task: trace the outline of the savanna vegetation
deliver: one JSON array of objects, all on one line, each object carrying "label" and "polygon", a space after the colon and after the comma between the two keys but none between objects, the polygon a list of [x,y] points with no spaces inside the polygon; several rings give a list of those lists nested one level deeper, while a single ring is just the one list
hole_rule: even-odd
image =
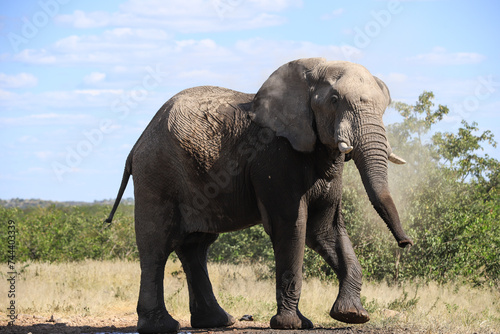
[{"label": "savanna vegetation", "polygon": [[[68,326],[50,327],[45,331],[35,327],[33,333],[44,332],[70,333],[91,332],[84,324],[93,323],[95,327],[116,325],[117,328],[107,330],[124,332],[119,327],[134,327],[137,321],[136,306],[139,288],[140,269],[137,261],[116,260],[110,261],[82,260],[84,261],[50,263],[29,261],[20,266],[17,285],[19,291],[16,302],[20,316],[18,323],[35,323],[47,325],[46,320],[52,318]],[[485,288],[470,288],[464,284],[406,283],[397,286],[383,282],[365,282],[362,291],[362,298],[365,308],[370,312],[371,321],[349,332],[370,333],[416,333],[439,334],[447,333],[460,334],[480,333],[489,334],[499,332],[500,320],[499,293]],[[232,333],[246,333],[249,329],[268,328],[269,320],[276,312],[275,289],[274,280],[268,278],[268,267],[262,264],[247,265],[243,264],[210,263],[208,267],[214,291],[221,305],[236,318],[252,313],[254,321],[250,323],[240,322],[236,324],[244,329]],[[310,276],[303,284],[300,306],[301,312],[309,317],[316,326],[339,328],[339,334],[346,325],[330,318],[328,313],[338,292],[338,284]],[[179,261],[168,261],[165,272],[165,301],[170,313],[181,322],[182,326],[189,327],[189,295],[184,272]],[[8,281],[1,279],[0,291],[4,291]],[[0,308],[6,307],[7,298],[0,299]],[[0,310],[0,326],[6,323]],[[16,333],[28,333],[21,327]]]}]

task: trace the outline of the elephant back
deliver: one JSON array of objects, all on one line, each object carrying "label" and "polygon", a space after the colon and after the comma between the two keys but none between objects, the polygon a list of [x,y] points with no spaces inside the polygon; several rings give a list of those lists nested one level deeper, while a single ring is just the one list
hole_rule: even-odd
[{"label": "elephant back", "polygon": [[177,94],[171,99],[167,124],[168,130],[178,142],[181,148],[196,161],[199,168],[206,171],[210,170],[214,164],[224,152],[226,148],[233,147],[235,142],[251,123],[244,108],[253,100],[254,95],[214,86],[202,86],[185,90]]}]

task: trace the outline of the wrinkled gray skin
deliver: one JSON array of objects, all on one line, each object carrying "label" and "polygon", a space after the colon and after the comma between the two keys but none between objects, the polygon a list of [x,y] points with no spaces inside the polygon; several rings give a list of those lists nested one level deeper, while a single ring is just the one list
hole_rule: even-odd
[{"label": "wrinkled gray skin", "polygon": [[277,312],[270,322],[272,328],[304,329],[314,327],[298,310],[301,287],[304,248],[306,244],[319,253],[338,275],[340,283],[339,293],[330,313],[333,318],[348,323],[362,323],[369,320],[369,315],[360,303],[361,269],[345,229],[341,208],[343,162],[352,158],[360,173],[369,199],[394,236],[400,247],[413,244],[402,228],[388,188],[387,176],[388,162],[391,153],[382,119],[383,112],[390,102],[389,91],[383,82],[373,76],[362,66],[347,62],[332,62],[319,58],[295,60],[274,71],[255,96],[217,87],[198,87],[181,91],[162,106],[134,146],[127,160],[122,182],[115,205],[107,221],[111,221],[131,174],[134,182],[136,239],[140,256],[141,276],[140,292],[137,310],[139,316],[138,329],[141,333],[177,331],[179,323],[171,317],[165,308],[163,290],[164,267],[170,253],[175,251],[180,259],[187,276],[192,326],[203,328],[229,326],[236,320],[219,306],[213,293],[206,266],[208,248],[221,232],[233,231],[262,223],[272,240],[275,255]]}]

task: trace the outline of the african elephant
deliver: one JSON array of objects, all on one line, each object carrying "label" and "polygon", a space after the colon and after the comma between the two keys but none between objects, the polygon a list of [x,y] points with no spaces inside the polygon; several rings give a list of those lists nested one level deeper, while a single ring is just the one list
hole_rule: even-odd
[{"label": "african elephant", "polygon": [[187,89],[174,96],[161,107],[140,137],[127,158],[123,177],[116,201],[107,222],[111,222],[129,178],[133,174],[135,201],[135,229],[141,269],[140,293],[137,307],[139,333],[176,331],[180,326],[165,309],[163,290],[164,267],[170,253],[174,251],[180,259],[187,276],[192,327],[204,328],[230,326],[236,321],[220,307],[213,293],[207,270],[207,250],[220,233],[237,230],[262,223],[273,244],[276,264],[276,287],[277,313],[270,321],[271,328],[306,329],[314,326],[298,309],[301,287],[304,248],[306,244],[320,254],[335,271],[340,281],[339,293],[329,315],[335,319],[349,323],[363,323],[370,319],[360,300],[361,269],[346,231],[341,210],[343,164],[351,158],[357,166],[370,201],[401,247],[413,244],[402,228],[397,210],[390,194],[387,181],[388,161],[404,163],[391,151],[381,116],[390,102],[389,91],[384,83],[360,65],[343,61],[327,61],[321,57],[292,61],[280,67],[267,79],[256,94],[247,94],[219,87],[206,86]]}]

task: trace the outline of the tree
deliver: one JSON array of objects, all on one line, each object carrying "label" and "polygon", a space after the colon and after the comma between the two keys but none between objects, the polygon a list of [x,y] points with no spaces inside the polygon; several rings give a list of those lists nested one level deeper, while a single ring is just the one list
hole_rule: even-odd
[{"label": "tree", "polygon": [[453,172],[460,181],[464,182],[469,179],[471,184],[475,184],[481,195],[485,195],[491,197],[494,193],[498,193],[498,188],[500,180],[500,162],[486,154],[483,156],[478,155],[478,150],[484,150],[482,144],[487,143],[496,148],[497,144],[491,131],[488,130],[478,135],[473,134],[479,130],[477,122],[469,124],[464,120],[462,120],[462,125],[457,134],[437,132],[432,138],[437,147],[437,151],[438,157],[443,159],[446,168]]},{"label": "tree", "polygon": [[397,143],[398,153],[409,161],[407,169],[393,168],[391,172],[400,194],[397,199],[402,208],[401,217],[406,221],[416,242],[415,247],[401,259],[401,277],[422,277],[443,282],[460,279],[479,285],[485,284],[498,285],[500,273],[500,229],[497,223],[500,209],[500,198],[498,190],[500,163],[487,155],[482,156],[478,153],[486,143],[496,147],[493,135],[489,130],[477,135],[479,130],[477,123],[469,124],[464,120],[457,134],[439,132],[430,137],[426,144],[421,140],[442,117],[450,111],[446,106],[439,105],[437,109],[432,110],[434,94],[425,91],[414,106],[399,102],[394,103],[394,108],[404,117],[403,121],[388,127],[388,133],[391,143]]},{"label": "tree", "polygon": [[408,142],[410,143],[417,140],[419,144],[422,144],[422,135],[426,134],[431,129],[432,125],[443,119],[444,115],[449,114],[449,108],[440,104],[437,110],[432,111],[431,108],[435,105],[431,100],[435,98],[433,92],[424,91],[419,97],[415,105],[411,105],[401,102],[393,102],[392,107],[398,111],[400,115],[404,118],[403,122],[392,124],[391,129],[392,135],[397,137],[404,142]]}]

